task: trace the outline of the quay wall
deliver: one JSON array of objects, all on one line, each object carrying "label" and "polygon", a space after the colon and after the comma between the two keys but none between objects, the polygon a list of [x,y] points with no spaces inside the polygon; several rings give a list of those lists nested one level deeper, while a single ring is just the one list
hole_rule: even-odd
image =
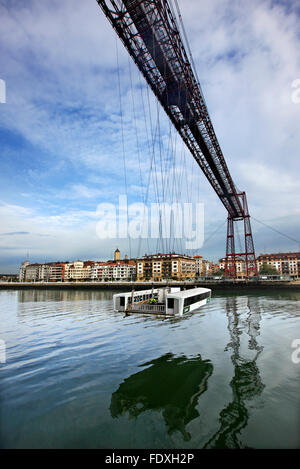
[{"label": "quay wall", "polygon": [[106,290],[130,290],[133,288],[136,290],[141,290],[161,287],[169,286],[185,288],[202,287],[218,289],[237,289],[241,290],[245,289],[266,288],[286,288],[298,290],[300,291],[300,281],[264,281],[207,281],[185,282],[116,282],[118,281],[110,282],[30,282],[32,283],[25,282],[21,283],[17,282],[0,282],[0,289],[83,289]]}]

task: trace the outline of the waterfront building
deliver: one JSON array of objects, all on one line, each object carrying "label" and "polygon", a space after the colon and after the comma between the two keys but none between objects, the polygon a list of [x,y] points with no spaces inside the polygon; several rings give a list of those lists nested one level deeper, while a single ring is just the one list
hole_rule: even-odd
[{"label": "waterfront building", "polygon": [[126,255],[124,260],[120,260],[120,251],[117,249],[114,254],[114,260],[110,260],[105,262],[97,261],[83,261],[79,260],[71,262],[58,262],[39,264],[40,263],[31,264],[27,261],[22,263],[19,274],[19,282],[33,282],[37,281],[54,282],[64,281],[113,280],[135,280],[136,276],[136,263],[135,259],[129,259]]},{"label": "waterfront building", "polygon": [[197,255],[198,256],[194,256],[195,262],[195,272],[196,276],[201,276],[203,275],[202,270],[203,272],[203,256]]},{"label": "waterfront building", "polygon": [[120,280],[131,279],[129,280],[135,279],[136,275],[136,264],[135,260],[123,260],[125,261],[121,261],[114,265],[113,272],[113,278],[116,280]]},{"label": "waterfront building", "polygon": [[219,264],[215,264],[214,262],[206,260],[203,260],[202,263],[202,268],[200,272],[200,276],[211,276],[215,274],[219,269]]},{"label": "waterfront building", "polygon": [[[266,264],[273,267],[278,271],[278,275],[289,276],[293,278],[299,278],[300,274],[300,252],[291,252],[287,253],[280,253],[262,254],[258,256],[256,260],[258,273],[263,265]],[[237,278],[244,278],[246,274],[245,264],[244,260],[237,258],[236,261],[236,266]],[[225,270],[225,258],[219,259],[219,268]]]},{"label": "waterfront building", "polygon": [[92,261],[83,261],[77,260],[77,261],[70,263],[65,264],[65,271],[64,276],[65,280],[70,281],[83,281],[91,279],[91,275],[92,267],[95,263]]},{"label": "waterfront building", "polygon": [[134,280],[136,276],[136,264],[134,260],[123,259],[125,260],[102,262],[96,262],[92,268],[91,277],[92,280],[109,281],[116,280]]},{"label": "waterfront building", "polygon": [[[246,265],[244,260],[238,257],[236,257],[236,270],[237,278],[241,279],[246,277]],[[221,258],[218,265],[219,269],[224,271],[225,273],[226,259],[227,258]]]},{"label": "waterfront building", "polygon": [[27,261],[22,263],[20,270],[19,277],[19,282],[28,282],[43,281],[47,282],[52,281],[63,281],[64,279],[65,263],[60,262],[54,263],[47,263],[41,264],[37,263],[31,264]]},{"label": "waterfront building", "polygon": [[26,267],[25,277],[25,281],[30,282],[38,281],[39,279],[39,271],[40,267],[39,264],[31,264]]},{"label": "waterfront building", "polygon": [[22,263],[20,268],[19,275],[19,282],[24,282],[26,277],[26,269],[29,265],[30,264],[29,261],[26,261]]},{"label": "waterfront building", "polygon": [[47,267],[48,267],[46,271],[46,279],[44,276],[44,280],[47,281],[55,282],[60,281],[64,281],[65,277],[65,263],[55,263],[51,264],[48,264]]},{"label": "waterfront building", "polygon": [[142,280],[161,281],[166,279],[181,280],[191,280],[195,279],[196,267],[196,262],[194,258],[186,255],[174,254],[176,253],[165,254],[157,253],[159,254],[146,255],[141,258],[136,260],[137,270],[137,280],[142,281]]},{"label": "waterfront building", "polygon": [[265,264],[275,267],[279,275],[289,276],[293,278],[299,278],[300,274],[300,252],[289,252],[287,253],[280,253],[262,254],[257,257],[257,263],[258,273],[264,263]]}]

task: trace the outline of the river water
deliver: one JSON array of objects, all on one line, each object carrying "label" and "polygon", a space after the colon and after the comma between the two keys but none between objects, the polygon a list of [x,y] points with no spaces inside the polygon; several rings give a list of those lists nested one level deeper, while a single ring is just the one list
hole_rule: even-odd
[{"label": "river water", "polygon": [[197,312],[180,319],[163,320],[147,316],[124,316],[112,310],[112,291],[24,290],[16,291],[0,290],[0,338],[2,346],[2,362],[0,366],[0,444],[2,448],[160,448],[300,448],[300,347],[294,348],[296,339],[300,339],[300,293],[292,290],[267,290],[213,291],[211,302]]}]

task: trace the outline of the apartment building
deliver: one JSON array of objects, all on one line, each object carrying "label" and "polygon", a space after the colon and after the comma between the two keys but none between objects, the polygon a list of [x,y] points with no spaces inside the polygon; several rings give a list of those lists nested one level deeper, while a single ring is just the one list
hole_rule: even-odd
[{"label": "apartment building", "polygon": [[19,282],[25,282],[26,276],[26,270],[29,265],[30,265],[29,261],[26,261],[21,264],[21,265],[19,273]]},{"label": "apartment building", "polygon": [[120,260],[104,262],[96,262],[92,268],[91,277],[92,280],[108,281],[109,280],[134,280],[136,276],[136,264],[134,260]]},{"label": "apartment building", "polygon": [[205,261],[203,260],[203,256],[194,256],[195,262],[195,270],[196,276],[202,276],[203,274],[203,264]]},{"label": "apartment building", "polygon": [[257,267],[259,272],[264,263],[265,264],[275,267],[279,275],[285,275],[289,276],[293,278],[300,278],[300,252],[289,252],[287,253],[280,253],[262,254],[257,257]]},{"label": "apartment building", "polygon": [[20,270],[19,277],[19,282],[51,281],[63,281],[64,277],[65,263],[57,262],[59,263],[50,263],[40,264],[36,263],[31,265],[28,261],[22,263]]},{"label": "apartment building", "polygon": [[[256,259],[258,274],[264,263],[277,269],[278,275],[289,276],[293,278],[300,278],[300,252],[290,252],[288,253],[281,253],[261,254]],[[245,262],[241,259],[236,259],[236,270],[238,278],[242,278],[246,276]],[[219,265],[220,269],[225,269],[225,258],[219,259]]]},{"label": "apartment building", "polygon": [[29,282],[39,281],[40,277],[41,268],[40,264],[28,264],[26,267],[25,272],[25,276],[24,281]]},{"label": "apartment building", "polygon": [[161,281],[165,279],[188,280],[195,279],[196,269],[196,263],[195,259],[189,256],[172,253],[168,254],[158,254],[148,255],[136,260],[137,271],[137,280],[143,281],[141,280]]},{"label": "apartment building", "polygon": [[94,265],[94,261],[82,261],[78,260],[73,262],[65,264],[64,279],[65,280],[70,281],[83,281],[91,279],[92,266]]},{"label": "apartment building", "polygon": [[20,267],[19,278],[19,282],[28,282],[43,281],[47,282],[70,281],[105,280],[125,280],[130,279],[134,280],[136,276],[136,262],[132,258],[130,261],[126,255],[124,260],[120,260],[120,252],[117,248],[114,254],[114,260],[104,262],[86,261],[79,260],[71,262],[58,262],[39,264],[40,263],[31,264],[27,261],[23,262]]},{"label": "apartment building", "polygon": [[219,272],[219,264],[215,264],[214,262],[206,260],[203,260],[202,263],[202,268],[200,272],[200,276],[210,276],[214,275],[218,270]]},{"label": "apartment building", "polygon": [[64,263],[54,263],[52,264],[48,264],[47,268],[44,275],[44,280],[47,281],[55,282],[60,281],[64,281],[65,277],[65,268],[66,264]]},{"label": "apartment building", "polygon": [[[236,258],[236,270],[237,278],[244,278],[246,275],[246,269],[244,260],[240,258]],[[226,271],[225,270],[226,262],[226,258],[223,258],[219,260],[219,265],[218,263],[219,269]]]}]

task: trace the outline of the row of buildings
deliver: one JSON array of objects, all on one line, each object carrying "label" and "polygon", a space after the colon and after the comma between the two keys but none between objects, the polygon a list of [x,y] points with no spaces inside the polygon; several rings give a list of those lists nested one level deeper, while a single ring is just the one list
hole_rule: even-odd
[{"label": "row of buildings", "polygon": [[120,258],[120,251],[117,249],[114,254],[114,259],[106,261],[88,261],[60,262],[39,264],[39,263],[32,264],[28,261],[22,263],[20,270],[19,279],[20,282],[28,282],[43,281],[47,282],[68,281],[111,281],[115,280],[160,281],[164,279],[183,280],[192,280],[200,276],[212,275],[219,270],[219,265],[209,261],[205,260],[200,256],[191,257],[174,253],[166,254],[145,255],[141,258],[137,259]]},{"label": "row of buildings", "polygon": [[289,276],[293,278],[300,278],[300,252],[290,252],[288,253],[280,253],[266,254],[260,255],[257,259],[257,266],[259,271],[263,265],[273,266],[277,271],[279,275]]},{"label": "row of buildings", "polygon": [[[125,280],[152,281],[156,282],[166,279],[183,281],[203,277],[213,276],[225,270],[225,259],[220,259],[218,264],[206,260],[201,256],[190,256],[173,253],[146,255],[138,259],[120,258],[120,252],[117,248],[114,254],[114,259],[107,261],[86,261],[62,262],[38,264],[31,264],[27,261],[22,263],[19,276],[19,282],[28,282],[43,281],[47,282],[90,281],[120,281]],[[279,275],[287,276],[294,278],[300,278],[300,252],[292,253],[264,254],[257,257],[257,268],[259,273],[262,266],[266,265],[274,267]],[[236,267],[237,277],[242,279],[246,276],[244,263],[242,259],[236,259]]]},{"label": "row of buildings", "polygon": [[[274,271],[276,275],[289,277],[293,279],[296,279],[300,277],[300,252],[290,252],[286,253],[281,253],[261,254],[256,258],[257,270],[259,274],[263,266],[273,267]],[[242,278],[246,276],[245,269],[245,265],[243,260],[237,257],[236,262],[236,272],[238,278]],[[225,270],[226,259],[222,258],[219,262],[219,266],[221,270]]]}]

